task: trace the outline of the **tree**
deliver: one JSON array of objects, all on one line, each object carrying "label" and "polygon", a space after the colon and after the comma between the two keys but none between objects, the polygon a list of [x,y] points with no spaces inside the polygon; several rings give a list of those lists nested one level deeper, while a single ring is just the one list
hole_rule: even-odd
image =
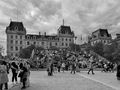
[{"label": "tree", "polygon": [[4,49],[2,45],[0,45],[0,58],[3,58],[3,55],[2,54],[4,53]]},{"label": "tree", "polygon": [[36,47],[33,45],[30,46],[26,47],[28,48],[22,48],[24,49],[20,50],[19,55],[20,58],[25,58],[26,59],[31,57],[32,50]]},{"label": "tree", "polygon": [[60,50],[55,46],[51,46],[50,49],[53,50]]},{"label": "tree", "polygon": [[116,56],[120,56],[118,55],[119,51],[118,45],[116,41],[113,41],[111,44],[107,45],[104,46],[104,57],[107,59],[111,62],[115,62],[116,60],[115,61]]},{"label": "tree", "polygon": [[102,42],[98,42],[100,43],[97,43],[93,46],[91,47],[94,52],[102,56],[104,55],[103,48],[104,48],[104,44]]},{"label": "tree", "polygon": [[69,46],[72,51],[80,51],[81,50],[79,45],[77,44],[71,43]]},{"label": "tree", "polygon": [[120,48],[119,48],[117,49],[116,49],[114,53],[112,53],[113,58],[112,62],[116,62],[120,61]]}]

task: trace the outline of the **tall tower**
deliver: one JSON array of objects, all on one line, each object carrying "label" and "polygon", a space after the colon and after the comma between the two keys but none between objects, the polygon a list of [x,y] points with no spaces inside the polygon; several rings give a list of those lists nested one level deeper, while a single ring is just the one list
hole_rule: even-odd
[{"label": "tall tower", "polygon": [[10,21],[10,22],[9,26],[6,27],[7,41],[7,55],[10,56],[18,56],[19,54],[20,49],[22,49],[23,48],[25,43],[24,42],[25,37],[26,33],[26,29],[24,27],[22,22]]}]

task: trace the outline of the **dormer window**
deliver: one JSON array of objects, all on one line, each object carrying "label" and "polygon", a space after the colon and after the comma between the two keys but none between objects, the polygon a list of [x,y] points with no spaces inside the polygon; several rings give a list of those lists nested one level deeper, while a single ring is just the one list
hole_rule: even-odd
[{"label": "dormer window", "polygon": [[19,27],[15,26],[15,30],[18,30],[18,28]]},{"label": "dormer window", "polygon": [[27,39],[30,39],[29,35],[28,37],[27,35]]},{"label": "dormer window", "polygon": [[34,39],[36,39],[35,35],[33,38]]}]

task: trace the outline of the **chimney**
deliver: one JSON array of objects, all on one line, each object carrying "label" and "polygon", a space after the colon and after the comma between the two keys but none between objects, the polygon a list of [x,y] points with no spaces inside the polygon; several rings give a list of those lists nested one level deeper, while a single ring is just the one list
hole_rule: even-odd
[{"label": "chimney", "polygon": [[44,32],[45,37],[46,36],[46,32]]},{"label": "chimney", "polygon": [[41,35],[41,32],[39,32],[39,35]]}]

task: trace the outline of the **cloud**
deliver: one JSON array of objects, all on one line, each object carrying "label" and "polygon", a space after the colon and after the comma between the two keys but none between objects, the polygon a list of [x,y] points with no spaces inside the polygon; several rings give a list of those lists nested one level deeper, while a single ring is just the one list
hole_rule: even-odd
[{"label": "cloud", "polygon": [[[90,34],[97,29],[102,27],[103,28],[108,28],[110,33],[114,34],[116,33],[120,33],[119,31],[120,27],[120,0],[19,0],[1,0],[0,2],[0,38],[2,43],[6,44],[6,42],[4,42],[6,38],[5,34],[5,30],[6,26],[8,26],[10,22],[10,18],[13,20],[23,21],[25,28],[26,28],[28,33],[36,33],[40,32],[42,33],[47,32],[47,34],[57,33],[58,26],[59,27],[62,23],[62,19],[66,20],[65,21],[65,25],[70,25],[72,30],[73,30],[78,37],[78,41],[80,41],[81,34],[84,38],[85,37]],[[4,36],[5,37],[1,37],[2,33]]]}]

